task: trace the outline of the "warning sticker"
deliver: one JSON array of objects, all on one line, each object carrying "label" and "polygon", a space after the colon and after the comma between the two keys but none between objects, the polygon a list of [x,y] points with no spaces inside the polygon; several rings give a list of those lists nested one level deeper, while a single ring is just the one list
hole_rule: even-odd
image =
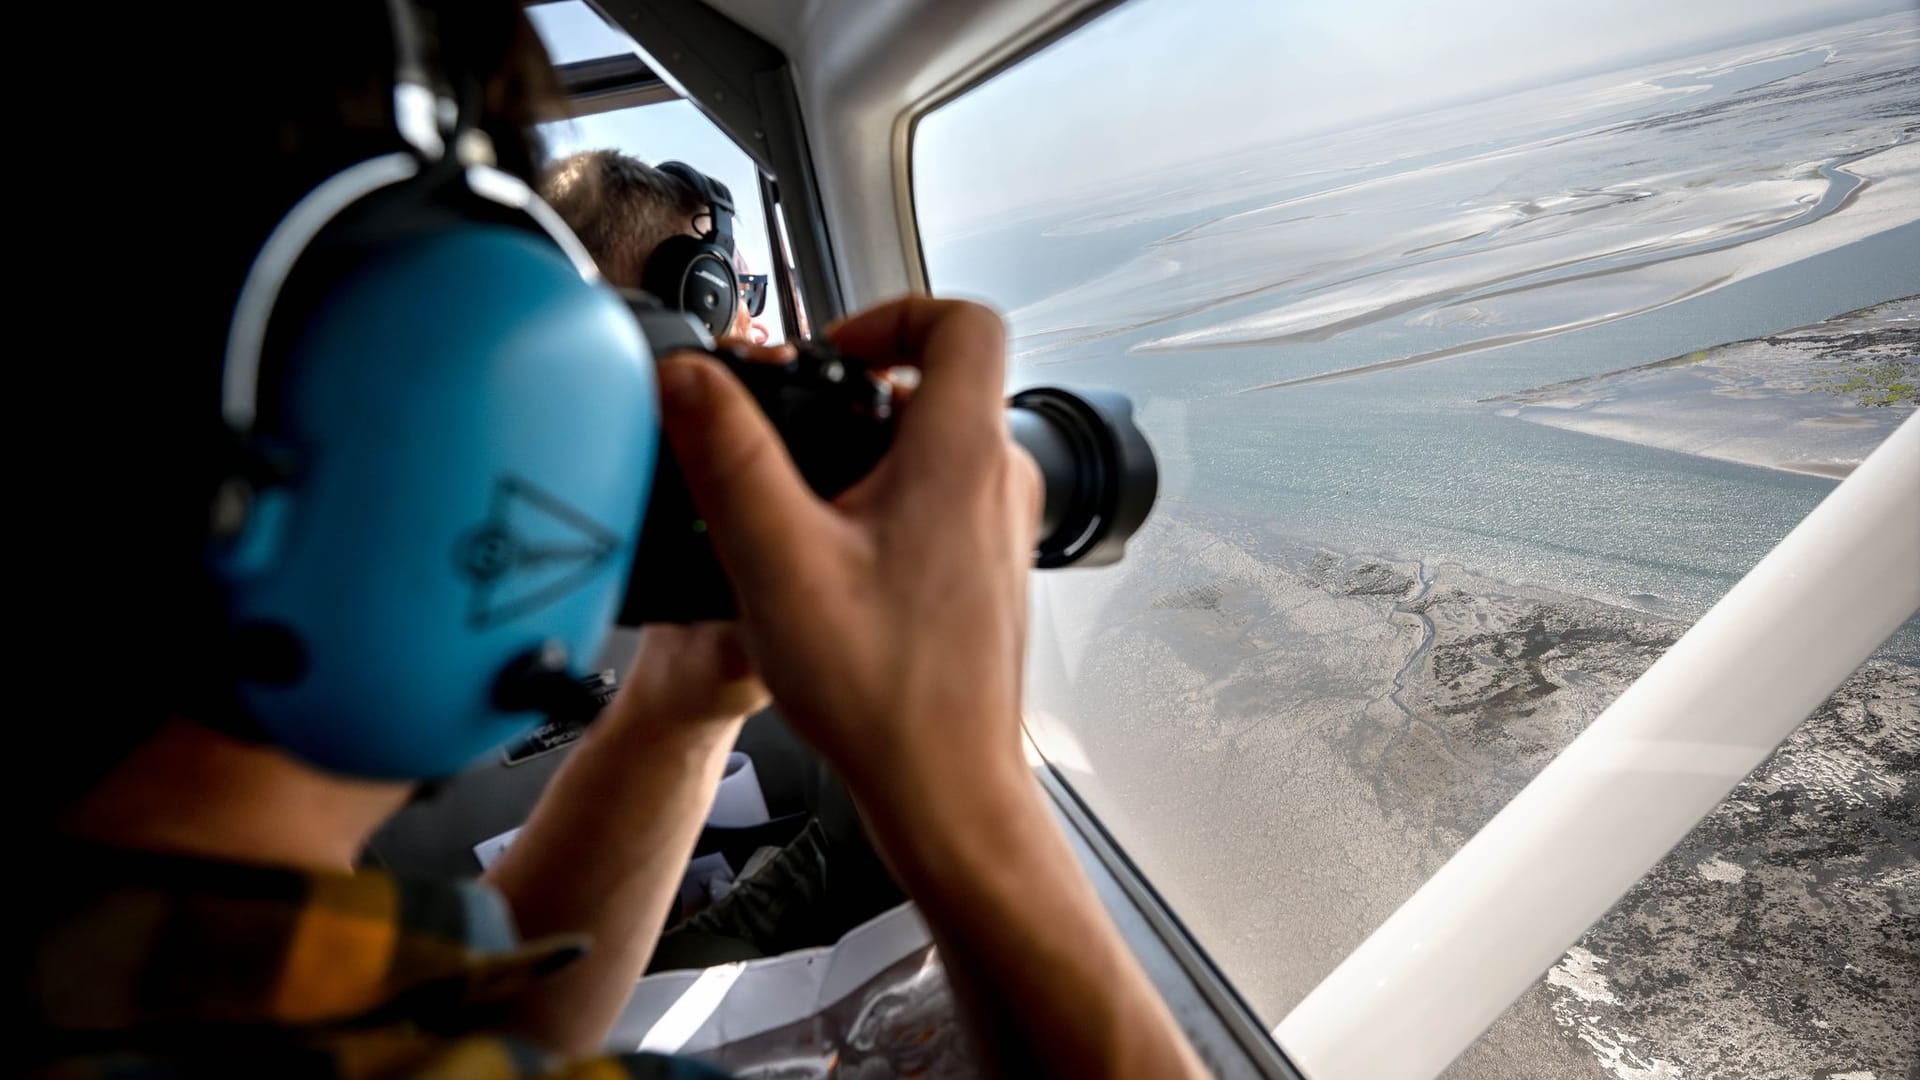
[{"label": "warning sticker", "polygon": [[[510,768],[577,742],[584,732],[584,725],[560,721],[548,721],[523,738],[509,745],[502,753],[503,763]],[[602,710],[611,702],[618,690],[616,673],[610,669],[581,679],[582,684],[592,691]]]}]

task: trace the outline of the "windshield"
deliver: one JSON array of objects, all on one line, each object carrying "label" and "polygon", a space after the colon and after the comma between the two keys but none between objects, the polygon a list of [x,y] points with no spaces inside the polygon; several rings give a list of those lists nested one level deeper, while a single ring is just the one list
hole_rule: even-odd
[{"label": "windshield", "polygon": [[[1322,5],[1134,0],[921,117],[912,142],[914,202],[927,277],[936,293],[985,297],[1010,320],[1014,385],[1110,386],[1132,394],[1163,464],[1159,506],[1119,567],[1038,575],[1028,729],[1264,1019],[1278,1020],[1920,404],[1920,13],[1903,4],[1759,2],[1417,5],[1389,0]],[[1919,879],[1920,630],[1912,621],[1455,1066],[1457,1076],[1602,1077],[1905,1074],[1918,1066],[1920,964],[1890,941],[1913,922],[1912,883]]]}]

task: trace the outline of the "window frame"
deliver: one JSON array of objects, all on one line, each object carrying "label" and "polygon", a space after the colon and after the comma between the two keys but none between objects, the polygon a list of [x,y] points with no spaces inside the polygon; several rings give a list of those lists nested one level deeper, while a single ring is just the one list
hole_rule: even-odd
[{"label": "window frame", "polygon": [[676,100],[680,97],[640,56],[630,54],[604,57],[558,65],[555,69],[568,103],[568,116],[575,118]]},{"label": "window frame", "polygon": [[[689,101],[755,164],[760,180],[761,207],[771,250],[771,284],[781,298],[782,330],[787,341],[800,341],[812,327],[843,315],[841,294],[830,258],[831,246],[817,196],[790,73],[777,49],[694,0],[660,5],[642,22],[638,10],[621,19],[593,0],[585,5],[616,31],[631,38],[640,48],[720,68],[713,81],[754,86],[753,101],[743,103],[735,93],[733,109],[720,109],[687,93],[684,81],[649,59],[648,54],[612,55],[556,65],[566,103],[566,118],[576,118],[679,100]],[[749,142],[740,137],[743,124],[758,138]],[[767,120],[768,115],[792,124],[786,130]],[[528,0],[530,8],[564,0]],[[783,186],[782,175],[801,179]],[[799,192],[791,202],[782,197],[789,191]],[[769,56],[780,62],[766,70]],[[706,43],[696,49],[695,37]]]}]

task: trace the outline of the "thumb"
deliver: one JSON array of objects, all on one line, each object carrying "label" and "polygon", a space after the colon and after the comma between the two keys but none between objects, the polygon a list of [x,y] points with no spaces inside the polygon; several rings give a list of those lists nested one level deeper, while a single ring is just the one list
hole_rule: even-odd
[{"label": "thumb", "polygon": [[803,480],[769,420],[740,381],[715,361],[699,353],[679,352],[664,357],[658,365],[664,431],[723,568],[739,590],[755,593],[762,582],[805,580],[805,561],[811,548],[801,538],[820,535],[812,521],[828,512]]}]

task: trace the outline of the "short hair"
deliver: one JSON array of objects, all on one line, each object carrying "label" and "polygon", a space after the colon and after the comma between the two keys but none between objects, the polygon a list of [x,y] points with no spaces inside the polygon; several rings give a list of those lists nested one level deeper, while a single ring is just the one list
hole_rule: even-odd
[{"label": "short hair", "polygon": [[612,285],[639,288],[647,260],[662,241],[685,232],[688,221],[710,210],[690,184],[618,151],[603,149],[575,153],[552,165],[541,184],[541,193],[576,234]]},{"label": "short hair", "polygon": [[[46,497],[32,503],[26,528],[53,537],[38,548],[61,592],[30,624],[42,642],[75,643],[48,650],[45,686],[83,685],[104,650],[112,654],[110,700],[78,739],[64,723],[29,725],[27,753],[37,761],[35,811],[56,815],[170,716],[212,719],[232,701],[224,590],[206,569],[208,514],[219,475],[232,459],[220,417],[221,364],[235,300],[260,246],[292,205],[337,170],[398,148],[392,121],[392,12],[383,0],[349,0],[317,6],[215,0],[187,17],[167,5],[138,5],[114,12],[113,34],[99,34],[84,12],[47,4],[47,41],[88,40],[104,66],[129,81],[84,88],[62,104],[78,117],[125,112],[125,86],[148,88],[141,121],[117,128],[111,164],[98,162],[98,135],[85,124],[54,124],[45,160],[73,163],[61,172],[60,189],[86,206],[123,208],[121,213],[62,215],[33,261],[75,299],[111,288],[114,317],[89,320],[84,349],[88,362],[29,364],[34,399],[76,402],[75,430],[87,432],[89,454],[53,456],[44,468]],[[491,137],[500,167],[532,184],[542,156],[533,124],[562,113],[565,98],[520,0],[420,0],[424,41],[446,81],[479,94],[478,125]],[[101,641],[105,628],[122,624],[137,644]]]}]

